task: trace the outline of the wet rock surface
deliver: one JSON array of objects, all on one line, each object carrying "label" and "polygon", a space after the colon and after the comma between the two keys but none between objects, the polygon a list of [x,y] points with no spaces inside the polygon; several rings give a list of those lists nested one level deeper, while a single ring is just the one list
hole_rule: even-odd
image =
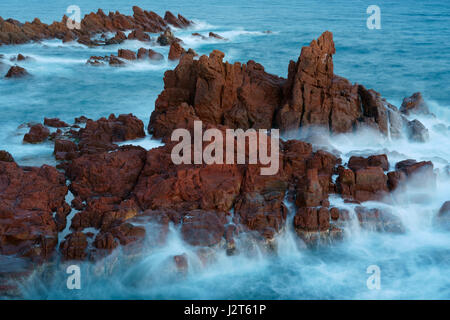
[{"label": "wet rock surface", "polygon": [[19,44],[46,39],[52,39],[56,38],[68,42],[76,40],[82,44],[90,46],[97,46],[103,44],[90,39],[96,34],[108,32],[117,32],[116,36],[106,44],[116,44],[124,40],[123,31],[131,30],[130,39],[137,39],[145,42],[149,37],[145,32],[156,33],[164,31],[170,25],[179,28],[187,28],[193,23],[181,15],[176,16],[167,10],[164,19],[154,12],[144,10],[134,5],[132,16],[124,15],[117,11],[106,14],[103,10],[99,9],[96,13],[92,12],[84,16],[80,23],[80,29],[73,28],[69,28],[71,22],[67,16],[64,16],[60,22],[56,21],[49,25],[41,22],[37,17],[31,22],[22,23],[16,20],[0,18],[0,44]]},{"label": "wet rock surface", "polygon": [[[44,118],[44,124],[33,124],[24,142],[39,143],[50,137],[60,172],[54,167],[20,168],[8,152],[0,151],[0,251],[4,255],[17,255],[40,261],[48,260],[57,252],[66,260],[95,260],[107,256],[118,247],[139,248],[148,240],[155,246],[165,243],[171,224],[180,230],[184,242],[199,249],[199,255],[207,260],[208,250],[226,249],[228,254],[236,253],[236,242],[242,234],[248,234],[269,249],[274,249],[277,236],[292,226],[302,242],[311,247],[341,240],[351,217],[347,210],[330,204],[330,195],[337,196],[355,206],[355,216],[361,228],[372,231],[402,233],[405,226],[388,210],[363,206],[366,201],[383,201],[407,179],[423,172],[434,180],[433,163],[405,160],[397,163],[393,172],[387,154],[377,154],[367,157],[351,156],[347,164],[342,163],[338,153],[321,150],[309,143],[295,139],[278,141],[268,147],[279,149],[279,168],[275,174],[266,176],[260,174],[262,163],[250,164],[174,164],[171,157],[175,144],[168,140],[175,129],[184,128],[192,132],[195,121],[202,120],[204,128],[214,128],[223,133],[227,129],[264,129],[279,128],[285,132],[322,126],[332,134],[356,131],[368,127],[394,138],[410,126],[404,115],[424,108],[418,95],[405,101],[400,112],[376,92],[334,74],[332,57],[335,52],[332,34],[327,32],[303,49],[297,61],[290,61],[287,79],[267,73],[262,65],[250,60],[245,64],[224,62],[224,53],[214,50],[210,55],[197,58],[192,50],[185,51],[167,26],[186,27],[191,24],[185,18],[168,13],[163,18],[135,7],[133,17],[124,16],[116,12],[106,15],[101,11],[87,15],[83,20],[83,31],[64,34],[62,24],[41,25],[42,37],[52,37],[51,28],[60,28],[64,39],[79,39],[95,32],[116,32],[111,44],[126,40],[124,30],[134,30],[127,39],[146,40],[145,32],[161,32],[158,42],[162,45],[170,45],[169,59],[179,59],[178,67],[165,73],[164,88],[158,98],[147,129],[156,138],[162,138],[166,145],[149,150],[119,143],[146,137],[143,122],[132,114],[113,115],[95,120],[81,116],[71,125],[56,118]],[[162,55],[150,49],[142,48],[137,52],[120,49],[117,56],[91,57],[88,63],[122,66],[125,60],[162,60]],[[185,273],[189,266],[187,255],[181,254],[172,257],[176,270]],[[0,29],[11,25],[18,35],[26,26],[0,20]],[[447,202],[439,213],[440,220],[448,221]],[[57,245],[59,233],[67,226],[70,231]],[[64,200],[69,189],[74,198],[69,205]],[[147,229],[143,221],[157,225],[158,229]],[[268,138],[271,133],[258,133],[258,139]],[[74,215],[69,226],[66,219],[71,211]],[[419,127],[412,136],[423,136]],[[288,202],[293,207],[290,221]],[[96,233],[87,232],[86,228],[94,228]],[[59,129],[51,133],[47,126]],[[209,34],[223,41],[219,35]],[[35,28],[36,22],[26,28]]]}]

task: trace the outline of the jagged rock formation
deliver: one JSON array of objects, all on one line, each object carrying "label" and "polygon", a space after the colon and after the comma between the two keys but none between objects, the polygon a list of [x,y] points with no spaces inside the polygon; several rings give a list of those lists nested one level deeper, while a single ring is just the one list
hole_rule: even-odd
[{"label": "jagged rock formation", "polygon": [[[408,125],[408,120],[400,113],[396,107],[390,104],[375,91],[358,84],[352,84],[347,79],[334,75],[332,55],[336,52],[331,32],[324,32],[317,40],[313,40],[309,46],[303,48],[297,62],[290,61],[288,78],[284,79],[265,72],[263,66],[253,61],[244,64],[223,62],[224,54],[216,49],[209,56],[203,56],[196,60],[190,55],[184,55],[175,69],[166,72],[164,79],[165,85],[164,91],[159,95],[149,123],[149,132],[159,138],[166,138],[175,125],[198,119],[213,125],[224,125],[231,128],[267,128],[279,128],[285,132],[312,126],[323,126],[333,133],[351,132],[365,126],[370,127],[393,138],[400,137]],[[417,134],[413,133],[411,138],[416,139]]]},{"label": "jagged rock formation", "polygon": [[80,29],[69,29],[68,24],[68,17],[64,16],[60,22],[54,22],[49,25],[42,23],[37,17],[31,22],[22,23],[13,19],[4,19],[0,17],[0,44],[19,44],[46,39],[51,39],[55,38],[63,40],[64,42],[71,41],[78,39],[78,42],[88,45],[96,45],[96,43],[89,38],[98,33],[111,32],[117,32],[116,41],[124,38],[119,36],[124,34],[121,31],[132,30],[130,39],[148,40],[147,35],[143,32],[157,33],[165,30],[170,25],[180,28],[186,28],[193,23],[179,14],[177,18],[168,10],[163,18],[151,11],[146,11],[134,5],[133,10],[133,16],[124,15],[117,11],[111,12],[107,15],[100,8],[96,13],[92,12],[86,15],[80,22]]}]

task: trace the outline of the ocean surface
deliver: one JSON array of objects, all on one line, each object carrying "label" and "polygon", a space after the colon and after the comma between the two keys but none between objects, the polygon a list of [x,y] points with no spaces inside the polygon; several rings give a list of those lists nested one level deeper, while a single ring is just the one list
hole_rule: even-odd
[{"label": "ocean surface", "polygon": [[[45,1],[27,0],[25,6],[12,0],[1,0],[0,16],[30,22],[36,17],[47,23],[61,19],[69,5],[79,5],[83,15],[99,9],[131,14],[133,4],[162,15],[167,10],[182,14],[196,23],[190,30],[177,30],[175,35],[200,54],[207,54],[214,49],[222,50],[229,62],[254,60],[262,64],[268,72],[286,77],[289,60],[297,60],[302,48],[326,30],[333,32],[337,51],[334,57],[335,73],[380,92],[390,102],[399,107],[404,97],[420,90],[436,118],[419,118],[430,131],[430,141],[424,144],[388,140],[368,134],[342,135],[328,142],[341,153],[344,162],[353,154],[387,153],[392,167],[397,161],[409,158],[433,161],[438,176],[436,189],[411,187],[387,206],[401,219],[407,231],[403,234],[395,235],[361,230],[357,224],[348,227],[346,240],[341,243],[310,251],[299,246],[293,231],[288,227],[278,240],[278,251],[270,255],[258,251],[231,257],[219,252],[216,263],[203,269],[193,250],[182,241],[176,228],[172,228],[168,245],[130,260],[117,251],[109,260],[108,266],[82,263],[82,290],[67,290],[65,265],[52,266],[52,272],[37,272],[29,281],[21,285],[22,296],[31,299],[351,299],[450,299],[450,233],[437,230],[433,224],[434,218],[443,202],[450,199],[450,177],[443,170],[450,162],[450,132],[441,128],[450,126],[450,1],[332,1],[294,0],[273,2],[267,0],[229,1],[170,0],[166,1],[107,0]],[[74,117],[83,115],[94,119],[111,114],[133,113],[147,124],[157,95],[163,90],[163,73],[177,64],[167,61],[168,47],[151,47],[165,55],[166,61],[159,63],[135,63],[125,68],[93,67],[85,64],[89,56],[116,53],[119,47],[136,50],[150,45],[134,41],[127,41],[119,46],[92,48],[73,43],[63,44],[58,39],[36,43],[14,46],[0,46],[0,53],[7,59],[19,53],[33,58],[20,64],[32,74],[31,78],[15,81],[0,79],[0,148],[9,151],[20,165],[54,164],[52,144],[24,145],[22,139],[26,129],[17,128],[25,122],[42,122],[44,117],[57,117],[72,124]],[[176,277],[166,271],[167,258],[184,252],[188,253],[190,268],[186,277]],[[374,4],[381,8],[381,30],[368,30],[366,8]],[[369,290],[367,268],[374,265],[381,269],[381,289]],[[209,30],[224,36],[228,41],[213,40],[203,41],[191,36],[192,32],[208,34]],[[159,144],[147,137],[137,143],[149,148]],[[352,206],[331,198],[332,204],[339,204],[353,210]]]}]

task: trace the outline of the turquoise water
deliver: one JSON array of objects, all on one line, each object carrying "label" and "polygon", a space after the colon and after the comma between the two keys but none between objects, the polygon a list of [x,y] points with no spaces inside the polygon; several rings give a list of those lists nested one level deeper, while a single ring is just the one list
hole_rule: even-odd
[{"label": "turquoise water", "polygon": [[[104,0],[96,1],[78,0],[74,2],[27,0],[25,9],[12,0],[1,0],[0,16],[25,21],[38,17],[46,23],[61,19],[69,5],[78,5],[84,14],[99,8],[131,14],[133,4],[163,15],[166,10],[182,14],[197,23],[191,30],[177,31],[176,35],[200,54],[207,54],[215,48],[223,51],[230,62],[254,60],[264,65],[267,71],[285,77],[289,60],[297,60],[301,48],[326,30],[333,31],[337,52],[334,58],[335,73],[378,91],[392,103],[399,106],[403,98],[420,90],[438,119],[422,119],[430,130],[431,141],[423,146],[404,141],[393,143],[371,139],[343,137],[332,142],[346,156],[353,152],[388,152],[395,161],[410,157],[420,160],[439,157],[434,166],[441,170],[450,162],[450,140],[447,135],[430,129],[438,123],[450,124],[450,2],[446,1],[335,1],[280,1],[276,3],[267,0],[235,1],[152,1]],[[355,228],[348,230],[349,238],[339,245],[314,251],[303,250],[296,245],[295,237],[289,229],[280,239],[280,250],[276,256],[231,257],[219,256],[217,263],[207,269],[193,268],[183,280],[163,275],[165,262],[170,255],[194,251],[178,239],[178,231],[174,229],[170,243],[159,251],[150,251],[136,262],[118,263],[110,275],[93,273],[91,264],[84,264],[84,289],[75,293],[65,289],[65,270],[59,265],[50,279],[37,276],[22,289],[26,298],[264,298],[270,299],[401,298],[450,298],[450,235],[433,229],[432,219],[443,202],[449,199],[449,176],[439,175],[437,190],[419,191],[429,196],[425,202],[415,201],[416,189],[390,208],[405,221],[407,232],[403,235],[374,234]],[[8,58],[19,53],[34,58],[21,64],[32,74],[32,78],[15,81],[0,79],[0,149],[7,149],[20,164],[54,164],[51,143],[29,146],[22,145],[23,129],[16,129],[21,123],[32,121],[41,122],[44,117],[57,117],[70,122],[80,114],[94,119],[114,113],[133,113],[147,123],[157,96],[163,89],[163,75],[165,70],[174,68],[176,64],[167,60],[159,64],[137,63],[125,68],[101,68],[86,66],[85,62],[92,55],[104,55],[117,52],[118,46],[94,48],[48,40],[41,43],[0,47],[0,52]],[[382,271],[382,290],[370,291],[366,286],[366,267],[378,264]],[[367,7],[373,3],[381,8],[381,30],[370,30],[366,28]],[[213,30],[230,41],[200,41],[189,35],[193,32],[206,33]],[[135,50],[146,45],[136,41],[129,41],[119,47]],[[155,48],[167,57],[168,48]],[[196,266],[195,256],[190,254],[190,262]]]}]

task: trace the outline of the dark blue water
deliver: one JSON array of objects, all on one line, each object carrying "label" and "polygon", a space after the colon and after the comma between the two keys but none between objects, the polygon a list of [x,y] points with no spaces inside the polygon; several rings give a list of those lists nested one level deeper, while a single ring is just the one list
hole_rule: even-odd
[{"label": "dark blue water", "polygon": [[[297,60],[301,48],[326,30],[333,31],[337,51],[334,59],[335,73],[378,91],[391,102],[399,106],[403,98],[417,91],[422,92],[437,119],[422,119],[430,129],[431,141],[423,146],[403,141],[394,143],[361,137],[357,139],[344,137],[333,142],[344,155],[361,150],[393,152],[393,161],[411,157],[419,160],[440,157],[435,166],[441,169],[450,162],[449,137],[430,128],[437,123],[450,124],[450,1],[444,1],[313,1],[274,1],[262,0],[238,1],[145,1],[115,0],[44,1],[27,0],[26,8],[11,0],[1,0],[0,16],[30,22],[35,16],[47,23],[61,19],[69,5],[78,5],[84,14],[101,8],[131,14],[133,4],[163,15],[167,9],[197,21],[193,30],[176,31],[177,36],[200,54],[207,54],[214,49],[222,50],[230,62],[254,60],[264,65],[267,71],[285,77],[289,60]],[[176,230],[172,231],[172,239],[166,247],[148,252],[132,263],[109,262],[111,272],[105,272],[102,266],[83,265],[83,289],[75,294],[65,288],[65,268],[57,265],[55,275],[43,281],[39,274],[22,289],[27,298],[265,298],[269,299],[354,298],[450,298],[450,235],[433,229],[432,220],[440,206],[449,196],[450,185],[448,177],[439,176],[437,190],[427,190],[428,200],[423,203],[412,200],[416,191],[390,207],[401,218],[407,229],[406,234],[396,236],[366,232],[355,226],[348,230],[349,239],[337,246],[314,251],[297,249],[295,236],[289,230],[281,236],[278,256],[228,257],[220,253],[216,264],[205,269],[198,266],[193,250],[181,241]],[[0,52],[8,58],[19,53],[30,56],[32,60],[21,64],[32,74],[31,78],[18,81],[0,80],[0,149],[9,150],[20,164],[53,163],[51,143],[31,146],[22,144],[23,131],[16,128],[22,123],[30,121],[40,122],[45,117],[58,117],[68,122],[81,115],[96,118],[114,113],[133,113],[147,123],[157,96],[162,91],[164,71],[175,67],[175,63],[165,61],[159,64],[139,63],[124,68],[94,67],[84,65],[90,55],[105,55],[117,52],[118,46],[103,48],[89,48],[76,44],[63,44],[59,41],[49,40],[41,43],[0,47]],[[193,268],[185,279],[164,276],[167,258],[187,251]],[[382,290],[368,290],[366,268],[377,264],[382,270]],[[381,30],[369,30],[366,26],[367,6],[377,4],[381,10]],[[189,35],[194,31],[202,33],[213,31],[227,37],[229,41],[200,41]],[[135,50],[147,45],[136,41],[129,41],[119,46]],[[168,48],[154,48],[167,57]]]}]

